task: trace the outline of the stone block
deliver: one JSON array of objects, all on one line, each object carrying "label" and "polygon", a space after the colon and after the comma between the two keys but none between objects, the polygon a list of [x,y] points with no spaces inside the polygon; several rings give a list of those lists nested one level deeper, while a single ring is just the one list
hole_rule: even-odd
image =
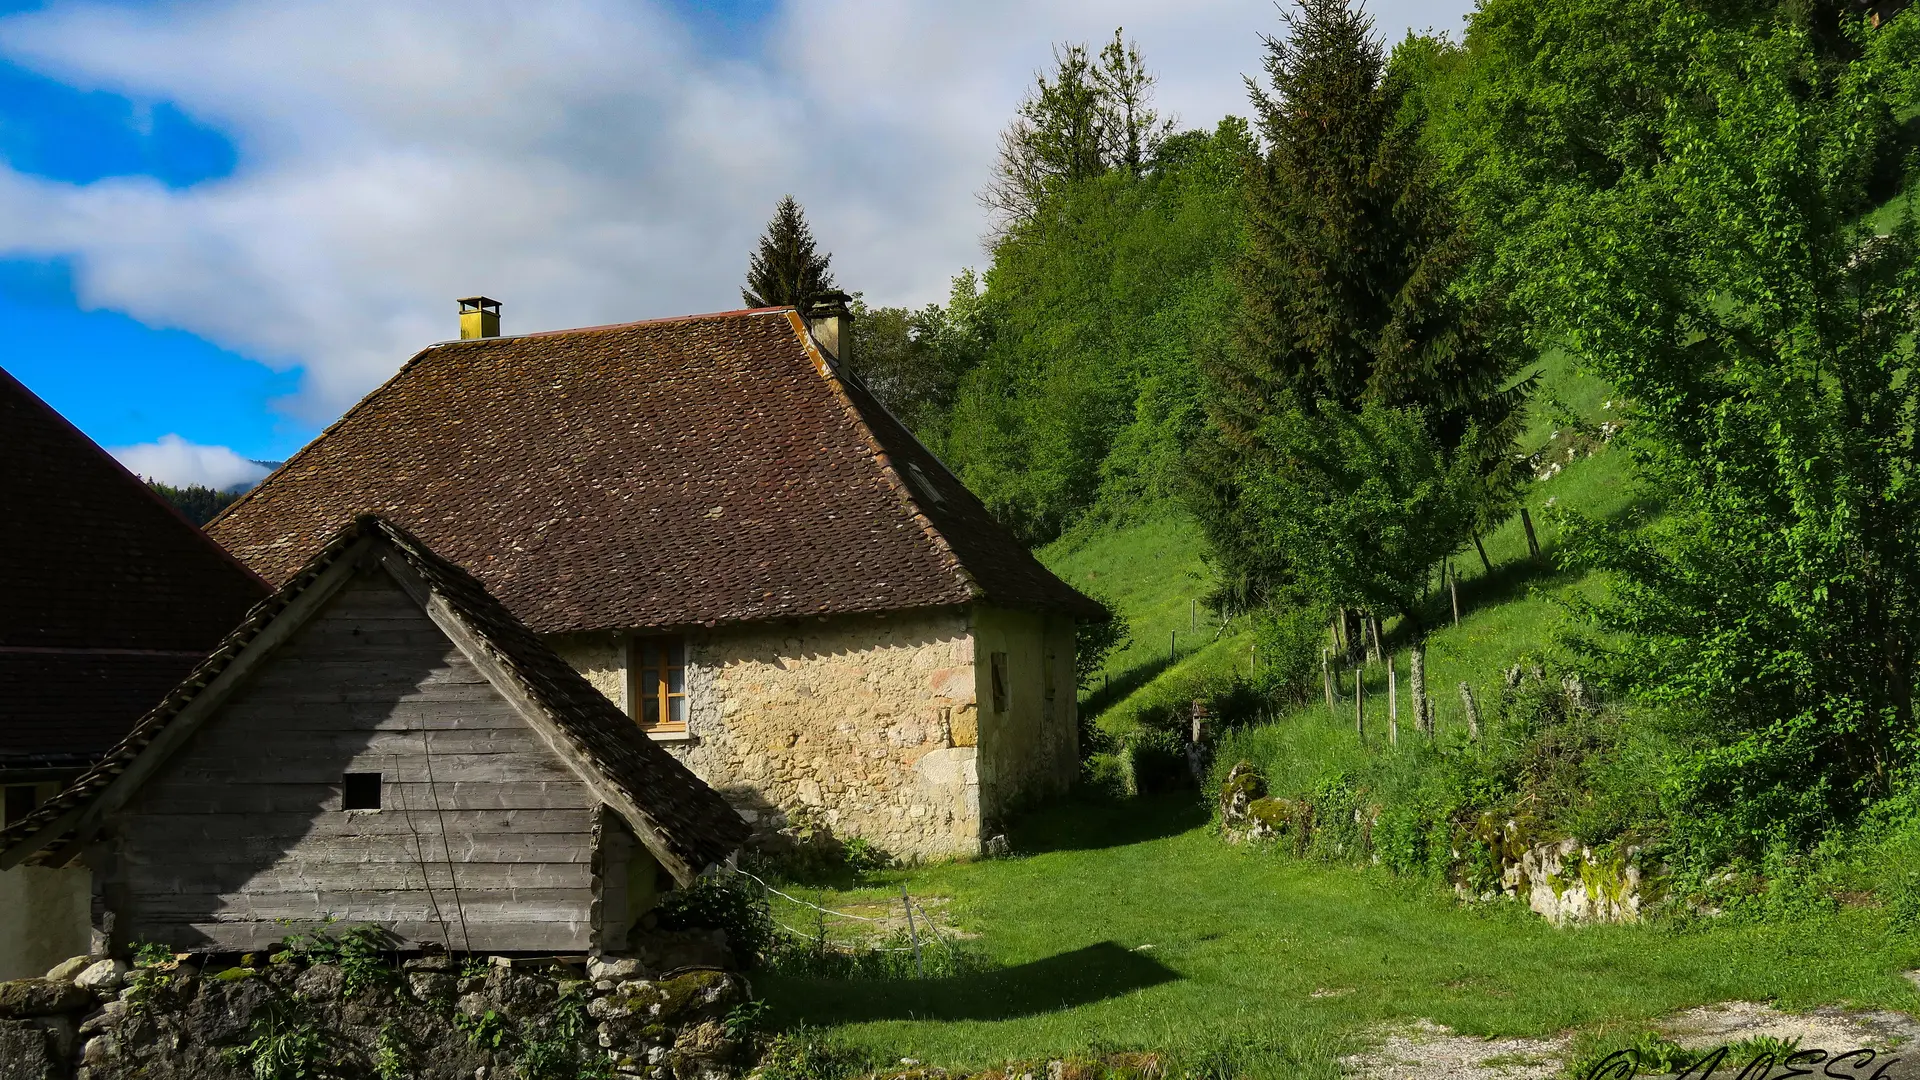
[{"label": "stone block", "polygon": [[60,1060],[55,1056],[46,1032],[31,1023],[22,1021],[0,1020],[0,1080],[62,1080],[64,1073]]},{"label": "stone block", "polygon": [[129,967],[125,961],[114,959],[103,959],[91,965],[74,978],[74,984],[98,996],[109,996],[117,992],[123,983]]},{"label": "stone block", "polygon": [[64,982],[71,982],[82,972],[94,964],[94,958],[87,956],[77,956],[64,961],[47,972],[45,976],[49,981]]},{"label": "stone block", "polygon": [[24,979],[0,984],[0,1019],[19,1019],[55,1015],[79,1010],[92,1002],[92,994],[74,984],[43,979]]}]

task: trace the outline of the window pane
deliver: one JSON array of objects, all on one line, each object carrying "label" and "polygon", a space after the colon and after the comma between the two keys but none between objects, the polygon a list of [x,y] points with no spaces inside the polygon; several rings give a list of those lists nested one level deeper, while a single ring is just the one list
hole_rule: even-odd
[{"label": "window pane", "polygon": [[683,638],[672,638],[665,641],[665,648],[668,664],[681,667],[685,662],[685,651]]},{"label": "window pane", "polygon": [[642,721],[644,726],[652,727],[658,725],[660,721],[660,704],[657,698],[649,697],[644,700]]},{"label": "window pane", "polygon": [[643,699],[651,701],[656,700],[659,692],[659,674],[657,670],[648,669],[642,671],[640,683],[641,687],[641,695]]},{"label": "window pane", "polygon": [[670,668],[667,674],[667,683],[669,692],[675,694],[685,693],[685,674],[683,668]]},{"label": "window pane", "polygon": [[686,720],[686,701],[684,697],[669,698],[669,715],[672,722],[678,724],[684,724]]},{"label": "window pane", "polygon": [[659,639],[651,638],[642,638],[641,643],[641,663],[643,667],[659,667],[660,650]]}]

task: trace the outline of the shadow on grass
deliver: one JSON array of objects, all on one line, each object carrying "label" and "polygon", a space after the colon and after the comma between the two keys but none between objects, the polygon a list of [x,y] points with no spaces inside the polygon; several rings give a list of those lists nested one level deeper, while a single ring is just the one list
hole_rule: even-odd
[{"label": "shadow on grass", "polygon": [[1101,849],[1128,846],[1177,835],[1206,825],[1210,813],[1192,790],[1125,799],[1105,798],[1089,794],[1064,801],[1016,820],[1008,835],[1014,851],[1022,853]]},{"label": "shadow on grass", "polygon": [[[1585,569],[1562,565],[1563,541],[1559,536],[1542,539],[1540,559],[1523,558],[1504,561],[1494,566],[1490,574],[1481,568],[1471,553],[1456,557],[1456,565],[1472,565],[1482,572],[1459,582],[1460,611],[1463,615],[1523,599],[1536,587],[1564,586],[1577,581],[1586,573]],[[1649,500],[1635,499],[1612,511],[1595,517],[1596,525],[1621,528],[1657,510],[1657,506]],[[1444,591],[1436,591],[1429,598],[1422,616],[1431,630],[1451,624],[1451,602]],[[1409,629],[1401,625],[1387,635],[1390,647],[1399,648],[1409,644],[1411,635]]]},{"label": "shadow on grass", "polygon": [[1080,701],[1079,709],[1083,716],[1095,719],[1114,704],[1125,699],[1173,665],[1174,661],[1165,655],[1133,666],[1104,682]]},{"label": "shadow on grass", "polygon": [[1108,941],[1016,966],[940,979],[896,981],[827,981],[784,978],[773,974],[754,978],[781,1026],[842,1024],[890,1020],[995,1021],[1044,1014],[1088,1004],[1179,979],[1181,975],[1151,958]]}]

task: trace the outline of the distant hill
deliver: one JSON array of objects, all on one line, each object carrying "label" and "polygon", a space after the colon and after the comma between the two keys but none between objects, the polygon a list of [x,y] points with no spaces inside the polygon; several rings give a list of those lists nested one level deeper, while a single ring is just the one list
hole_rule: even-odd
[{"label": "distant hill", "polygon": [[[258,483],[254,481],[233,485],[222,490],[200,485],[177,487],[144,477],[153,490],[195,524],[202,526]],[[254,461],[260,465],[270,472],[283,462]]]}]

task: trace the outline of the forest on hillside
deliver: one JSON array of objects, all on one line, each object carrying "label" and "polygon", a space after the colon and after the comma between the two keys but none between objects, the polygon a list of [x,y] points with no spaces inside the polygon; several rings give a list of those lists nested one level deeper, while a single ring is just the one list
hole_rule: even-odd
[{"label": "forest on hillside", "polygon": [[1486,0],[1460,38],[1417,34],[1384,43],[1362,9],[1339,0],[1301,0],[1267,28],[1266,70],[1248,81],[1248,117],[1183,131],[1155,115],[1150,57],[1117,31],[1110,43],[1063,43],[1006,128],[994,182],[981,196],[992,216],[988,265],[956,273],[948,302],[915,310],[857,307],[855,364],[864,380],[1020,537],[1037,546],[1174,512],[1197,521],[1207,543],[1216,613],[1257,625],[1265,667],[1254,691],[1280,704],[1318,693],[1323,648],[1409,650],[1416,727],[1430,722],[1419,670],[1441,568],[1511,522],[1532,475],[1515,448],[1523,426],[1565,409],[1539,381],[1542,357],[1559,354],[1610,388],[1615,447],[1640,499],[1633,528],[1558,508],[1559,559],[1608,583],[1597,597],[1572,603],[1552,658],[1611,704],[1613,722],[1658,741],[1658,765],[1636,758],[1634,784],[1658,808],[1609,826],[1661,831],[1680,859],[1705,865],[1813,844],[1869,817],[1906,814],[1920,757],[1912,694],[1920,627],[1920,383],[1912,377],[1920,308],[1920,238],[1905,193],[1920,170],[1920,15],[1903,4],[1829,0]]}]

